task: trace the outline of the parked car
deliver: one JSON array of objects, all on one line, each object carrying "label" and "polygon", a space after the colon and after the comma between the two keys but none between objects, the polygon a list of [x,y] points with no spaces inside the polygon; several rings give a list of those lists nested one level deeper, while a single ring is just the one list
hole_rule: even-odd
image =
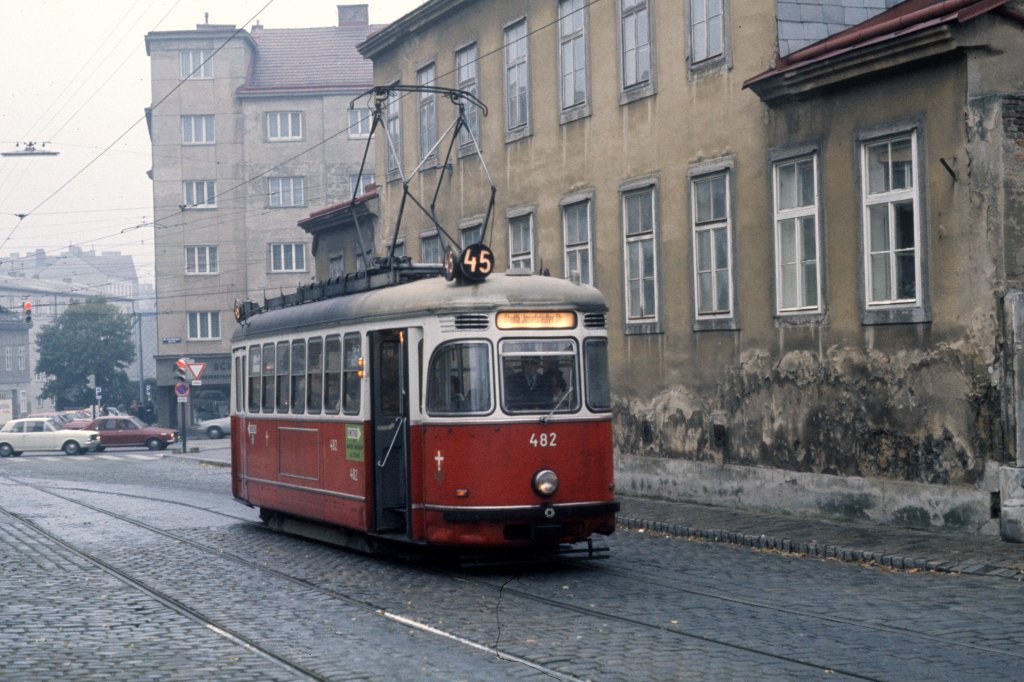
[{"label": "parked car", "polygon": [[210,439],[218,439],[230,434],[231,429],[229,416],[200,421],[197,425]]},{"label": "parked car", "polygon": [[104,415],[96,418],[87,424],[86,429],[100,432],[102,443],[98,449],[102,450],[108,447],[146,447],[151,450],[161,450],[179,441],[179,435],[177,430],[156,426],[148,426],[136,417],[129,415]]},{"label": "parked car", "polygon": [[55,420],[49,417],[29,417],[8,421],[0,431],[0,457],[18,456],[25,451],[61,451],[69,455],[101,449],[101,438],[99,433],[93,430],[65,429]]}]

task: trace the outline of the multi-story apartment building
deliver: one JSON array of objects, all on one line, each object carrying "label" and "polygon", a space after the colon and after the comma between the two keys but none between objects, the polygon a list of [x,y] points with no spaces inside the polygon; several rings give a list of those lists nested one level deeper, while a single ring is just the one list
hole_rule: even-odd
[{"label": "multi-story apartment building", "polygon": [[[1022,500],[1023,447],[1017,446],[1024,381],[1017,378],[1021,308],[1024,275],[1018,261],[1021,214],[1024,21],[1020,2],[840,0],[597,0],[432,0],[362,42],[360,53],[373,60],[375,83],[429,83],[474,91],[491,110],[473,122],[498,192],[496,218],[486,236],[500,263],[595,284],[609,299],[618,486],[625,492],[762,508],[995,533],[1000,512]],[[436,135],[438,110],[427,93],[392,98],[386,109],[393,146],[377,148],[382,225],[393,225],[407,170],[417,166]],[[489,195],[476,157],[461,153],[436,202],[440,223],[478,238]],[[407,225],[401,237],[410,256],[435,259],[435,235],[427,223]],[[426,164],[409,188],[424,195],[439,171]]]},{"label": "multi-story apartment building", "polygon": [[[337,203],[362,190],[358,173],[369,130],[368,102],[354,100],[372,86],[372,66],[354,49],[370,32],[367,5],[339,5],[337,27],[280,29],[201,24],[193,30],[154,32],[145,36],[152,72],[152,103],[148,110],[153,159],[157,315],[160,346],[157,356],[160,413],[175,414],[173,363],[183,355],[206,365],[201,384],[191,395],[203,404],[225,406],[229,385],[229,341],[234,325],[232,310],[237,300],[258,299],[312,279],[310,238],[295,226],[312,208]],[[371,168],[361,184],[373,182]]]}]

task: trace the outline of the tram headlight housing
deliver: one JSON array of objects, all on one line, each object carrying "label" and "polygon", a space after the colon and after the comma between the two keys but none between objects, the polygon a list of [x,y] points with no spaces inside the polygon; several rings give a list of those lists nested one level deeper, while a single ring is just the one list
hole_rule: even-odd
[{"label": "tram headlight housing", "polygon": [[544,469],[535,473],[533,477],[532,483],[534,491],[539,495],[545,497],[549,497],[557,492],[559,484],[559,480],[557,474],[553,471],[549,469]]}]

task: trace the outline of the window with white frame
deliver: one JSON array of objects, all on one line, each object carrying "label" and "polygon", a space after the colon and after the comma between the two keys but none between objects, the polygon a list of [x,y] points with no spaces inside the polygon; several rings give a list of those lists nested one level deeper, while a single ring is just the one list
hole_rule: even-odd
[{"label": "window with white frame", "polygon": [[521,268],[533,271],[533,243],[532,214],[509,217],[509,268]]},{"label": "window with white frame", "polygon": [[328,277],[336,277],[343,276],[345,272],[344,251],[342,250],[329,256],[328,261]]},{"label": "window with white frame", "polygon": [[587,199],[562,206],[565,254],[565,278],[587,284],[593,284],[591,261],[591,200]]},{"label": "window with white frame", "polygon": [[367,186],[374,184],[374,178],[373,174],[363,173],[365,174],[350,174],[350,191],[356,196],[364,194],[367,190]]},{"label": "window with white frame", "polygon": [[565,110],[585,104],[587,97],[587,51],[584,18],[584,0],[559,0],[560,67],[561,93],[561,108]]},{"label": "window with white frame", "polygon": [[26,349],[23,347],[16,347],[16,366],[17,370],[22,371],[26,370]]},{"label": "window with white frame", "polygon": [[777,307],[778,313],[815,312],[820,310],[819,234],[818,225],[817,160],[816,155],[776,162],[773,168],[775,195],[775,272]]},{"label": "window with white frame", "polygon": [[[457,88],[473,95],[478,95],[478,52],[476,42],[459,50],[455,53],[457,84]],[[459,146],[470,145],[474,137],[479,145],[480,140],[479,113],[477,106],[470,103],[465,108],[464,113],[469,130],[462,129],[459,133]]]},{"label": "window with white frame", "polygon": [[468,246],[474,244],[481,243],[483,236],[483,224],[476,224],[460,228],[460,244],[463,249]]},{"label": "window with white frame", "polygon": [[730,255],[731,251],[730,226],[728,210],[729,202],[728,174],[723,172],[701,177],[693,178],[691,182],[694,253],[695,291],[697,317],[727,317],[731,315],[732,288]]},{"label": "window with white frame", "polygon": [[277,243],[270,246],[271,252],[271,272],[276,273],[305,271],[306,267],[305,258],[305,245],[302,243]]},{"label": "window with white frame", "polygon": [[521,19],[504,30],[505,72],[506,70],[506,131],[511,132],[526,128],[529,122],[529,84],[528,61],[528,39],[526,19]]},{"label": "window with white frame", "polygon": [[181,116],[182,128],[182,144],[211,144],[215,143],[215,134],[214,115],[210,114],[204,114],[202,115],[185,115]]},{"label": "window with white frame", "polygon": [[648,0],[621,0],[622,80],[622,87],[626,89],[646,83],[651,79],[651,54],[650,25]]},{"label": "window with white frame", "polygon": [[204,49],[198,49],[194,50],[183,50],[179,52],[180,60],[180,78],[184,80],[188,78],[195,79],[208,79],[213,78],[213,67],[211,59],[212,51]]},{"label": "window with white frame", "polygon": [[443,251],[440,237],[436,234],[424,234],[420,238],[421,263],[436,263],[438,264],[443,262]]},{"label": "window with white frame", "polygon": [[291,207],[304,205],[304,178],[300,176],[291,176],[287,177],[272,177],[268,178],[269,194],[269,207]]},{"label": "window with white frame", "polygon": [[215,340],[220,338],[220,313],[216,311],[198,311],[187,313],[188,331],[188,336],[189,340]]},{"label": "window with white frame", "polygon": [[400,104],[401,100],[398,92],[392,90],[387,97],[385,108],[386,150],[386,166],[387,178],[391,180],[401,177],[400,165],[402,152],[400,116],[401,112]]},{"label": "window with white frame", "polygon": [[[436,95],[432,92],[421,91],[418,96],[419,157],[421,161],[427,158],[436,158],[436,151],[433,147],[437,141]],[[417,84],[421,86],[433,86],[435,79],[435,64],[430,64],[417,71]]]},{"label": "window with white frame", "polygon": [[348,110],[348,137],[351,139],[369,137],[371,131],[373,119],[372,109],[367,108],[354,108]]},{"label": "window with white frame", "polygon": [[294,111],[288,111],[284,112],[267,112],[267,135],[269,141],[282,141],[301,140],[303,135],[302,128],[302,112]]},{"label": "window with white frame", "polygon": [[722,55],[723,50],[724,13],[723,6],[724,0],[689,0],[690,59],[693,65]]},{"label": "window with white frame", "polygon": [[622,199],[626,258],[625,262],[627,323],[655,321],[657,317],[657,276],[655,258],[655,240],[656,222],[654,185],[623,192]]},{"label": "window with white frame", "polygon": [[4,348],[5,364],[5,370],[9,372],[13,370],[13,348],[8,346]]},{"label": "window with white frame", "polygon": [[216,208],[216,182],[205,180],[193,180],[183,182],[183,203],[186,208]]},{"label": "window with white frame", "polygon": [[884,139],[867,142],[861,145],[865,257],[866,302],[870,306],[903,305],[920,303],[921,262],[920,253],[916,134],[910,133]]},{"label": "window with white frame", "polygon": [[186,274],[191,275],[207,275],[218,274],[219,270],[218,253],[218,247],[209,245],[194,245],[185,247],[186,255]]}]

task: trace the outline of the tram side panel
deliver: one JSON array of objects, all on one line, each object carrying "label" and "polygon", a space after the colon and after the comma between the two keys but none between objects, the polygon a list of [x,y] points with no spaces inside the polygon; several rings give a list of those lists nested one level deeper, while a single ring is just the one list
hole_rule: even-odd
[{"label": "tram side panel", "polygon": [[365,531],[369,528],[367,507],[369,479],[366,466],[367,423],[324,420],[302,422],[251,417],[244,420],[245,432],[240,434],[246,441],[235,445],[233,452],[233,466],[236,472],[236,496],[257,507]]}]

